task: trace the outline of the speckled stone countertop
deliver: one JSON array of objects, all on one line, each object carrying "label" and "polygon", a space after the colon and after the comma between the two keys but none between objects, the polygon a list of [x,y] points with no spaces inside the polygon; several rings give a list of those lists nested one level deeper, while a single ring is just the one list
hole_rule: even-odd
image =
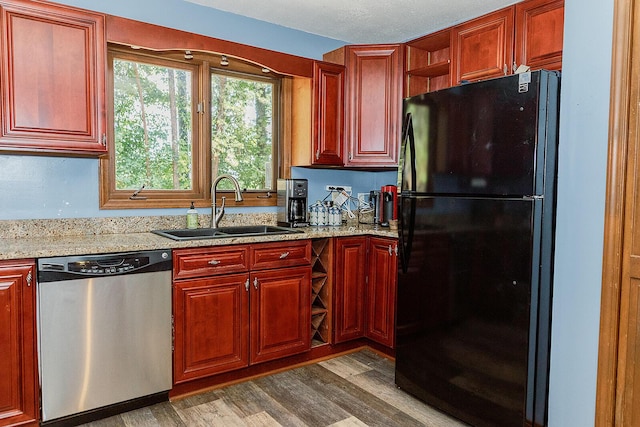
[{"label": "speckled stone countertop", "polygon": [[[175,229],[184,228],[184,216],[168,217],[138,217],[47,220],[18,220],[0,221],[0,256],[1,260],[106,253],[158,249],[182,248],[307,239],[342,236],[373,235],[384,237],[397,237],[397,231],[392,231],[387,228],[355,223],[338,227],[310,227],[300,228],[305,232],[292,234],[257,236],[213,238],[204,240],[176,241],[151,233],[154,229]],[[238,214],[225,216],[220,226],[258,224],[276,225],[275,214]],[[203,215],[199,224],[206,224],[207,217]]]}]

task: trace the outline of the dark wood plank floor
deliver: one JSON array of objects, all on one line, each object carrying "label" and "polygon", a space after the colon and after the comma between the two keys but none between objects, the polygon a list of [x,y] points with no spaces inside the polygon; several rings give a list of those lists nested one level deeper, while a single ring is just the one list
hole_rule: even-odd
[{"label": "dark wood plank floor", "polygon": [[466,425],[439,412],[397,389],[394,383],[394,366],[393,362],[369,350],[360,351],[306,366],[176,400],[133,411],[87,424],[84,427],[219,426],[323,426],[344,427],[371,426],[410,426],[461,427]]}]

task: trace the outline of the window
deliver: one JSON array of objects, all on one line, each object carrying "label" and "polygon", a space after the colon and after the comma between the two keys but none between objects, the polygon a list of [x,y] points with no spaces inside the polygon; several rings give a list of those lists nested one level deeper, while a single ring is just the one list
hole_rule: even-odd
[{"label": "window", "polygon": [[[109,140],[109,155],[101,160],[101,208],[135,208],[188,207],[191,201],[202,207],[211,205],[210,188],[213,177],[226,173],[236,177],[245,191],[243,206],[276,205],[275,197],[272,193],[279,169],[280,139],[279,125],[280,79],[268,70],[242,62],[222,68],[213,66],[221,63],[219,56],[179,52],[156,52],[110,47],[109,52],[109,120],[112,131]],[[221,180],[218,190],[233,190],[228,181]],[[233,205],[233,198],[227,197],[227,205]]]}]

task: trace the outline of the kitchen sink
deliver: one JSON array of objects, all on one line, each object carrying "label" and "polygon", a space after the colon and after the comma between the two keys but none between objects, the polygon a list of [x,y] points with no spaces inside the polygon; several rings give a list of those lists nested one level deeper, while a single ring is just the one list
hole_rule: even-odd
[{"label": "kitchen sink", "polygon": [[245,226],[237,226],[219,227],[215,229],[211,228],[187,229],[152,230],[152,232],[164,237],[180,241],[232,237],[271,235],[301,233],[304,231],[285,227],[266,225],[249,225]]}]

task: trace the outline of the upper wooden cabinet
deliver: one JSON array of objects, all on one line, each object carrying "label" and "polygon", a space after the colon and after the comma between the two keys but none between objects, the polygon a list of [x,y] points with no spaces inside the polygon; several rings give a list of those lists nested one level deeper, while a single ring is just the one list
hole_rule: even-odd
[{"label": "upper wooden cabinet", "polygon": [[515,5],[440,31],[407,42],[405,82],[405,95],[411,96],[460,84],[462,80],[473,81],[497,77],[513,73],[519,65],[528,65],[532,70],[543,69],[561,70],[562,60],[563,32],[564,22],[564,0],[526,0]]},{"label": "upper wooden cabinet", "polygon": [[106,152],[105,135],[105,56],[104,19],[102,15],[67,7],[50,4],[12,0],[0,0],[2,26],[1,43],[2,68],[1,73],[2,87],[0,149],[17,152],[25,151],[98,155]]},{"label": "upper wooden cabinet", "polygon": [[346,129],[344,164],[351,167],[397,167],[398,150],[401,128],[401,101],[403,96],[402,83],[404,52],[403,46],[398,44],[386,44],[384,45],[359,45],[347,46],[323,55],[326,61],[345,65],[347,74],[345,95]]},{"label": "upper wooden cabinet", "polygon": [[453,69],[451,86],[458,84],[462,81],[473,81],[505,75],[508,73],[513,62],[514,13],[512,8],[510,7],[464,23],[453,28],[451,35],[451,49],[453,53],[452,62]]},{"label": "upper wooden cabinet", "polygon": [[313,93],[314,98],[313,104],[312,164],[332,165],[343,166],[344,122],[344,82],[345,66],[323,62],[316,62],[314,66]]},{"label": "upper wooden cabinet", "polygon": [[564,15],[564,0],[529,0],[515,5],[515,23],[516,27],[514,52],[516,65],[526,64],[533,69],[561,70],[562,65]]},{"label": "upper wooden cabinet", "polygon": [[35,266],[32,260],[0,262],[0,331],[0,394],[0,426],[17,425],[37,425],[39,410],[38,396],[39,392],[37,372],[36,338],[35,289]]}]

